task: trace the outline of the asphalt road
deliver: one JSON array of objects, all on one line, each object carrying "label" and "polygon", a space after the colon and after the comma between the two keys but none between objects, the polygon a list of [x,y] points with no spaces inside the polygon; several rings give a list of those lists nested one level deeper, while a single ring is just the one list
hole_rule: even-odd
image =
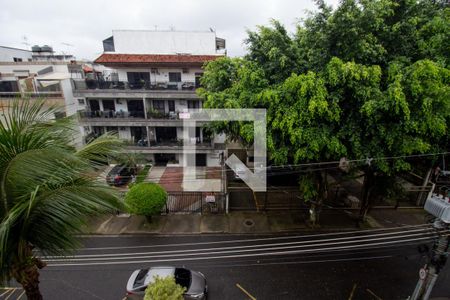
[{"label": "asphalt road", "polygon": [[[240,285],[257,299],[348,299],[355,286],[353,299],[405,299],[412,293],[418,278],[418,270],[426,262],[416,249],[418,244],[429,243],[434,234],[425,227],[414,227],[398,230],[368,231],[364,233],[345,233],[314,235],[306,233],[300,236],[237,236],[229,235],[207,236],[134,236],[92,237],[84,239],[84,248],[70,258],[48,258],[48,265],[41,273],[41,289],[45,299],[124,299],[126,281],[134,269],[156,265],[177,265],[200,271],[206,275],[210,291],[209,299],[249,299],[235,284]],[[450,296],[450,262],[441,273],[432,296]]]}]

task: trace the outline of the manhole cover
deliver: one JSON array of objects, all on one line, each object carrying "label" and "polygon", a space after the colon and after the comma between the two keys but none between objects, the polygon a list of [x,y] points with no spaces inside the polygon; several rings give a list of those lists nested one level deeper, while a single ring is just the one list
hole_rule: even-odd
[{"label": "manhole cover", "polygon": [[246,219],[245,221],[244,219],[244,224],[245,226],[250,227],[254,226],[254,221],[251,219]]}]

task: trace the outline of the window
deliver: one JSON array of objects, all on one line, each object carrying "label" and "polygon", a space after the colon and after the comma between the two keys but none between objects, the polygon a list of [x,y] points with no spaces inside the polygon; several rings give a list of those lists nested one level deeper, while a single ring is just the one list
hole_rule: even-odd
[{"label": "window", "polygon": [[14,62],[22,62],[22,58],[17,58],[15,57],[13,58]]},{"label": "window", "polygon": [[112,36],[104,40],[103,41],[103,47],[105,52],[113,52],[115,51],[114,40],[113,36]]},{"label": "window", "polygon": [[188,100],[188,109],[197,109],[201,108],[199,106],[199,101],[197,100]]},{"label": "window", "polygon": [[168,103],[169,112],[175,112],[175,104],[174,100],[169,100]]},{"label": "window", "polygon": [[81,105],[84,105],[85,104],[85,100],[83,99],[78,99],[78,103]]},{"label": "window", "polygon": [[201,78],[203,74],[204,73],[195,73],[195,87],[198,88],[201,86]]},{"label": "window", "polygon": [[181,73],[179,72],[169,72],[169,82],[181,82]]},{"label": "window", "polygon": [[165,113],[164,102],[164,100],[153,100],[153,109],[163,114]]},{"label": "window", "polygon": [[146,72],[127,72],[127,76],[129,84],[130,83],[139,83],[142,81],[149,82],[150,80],[150,73]]}]

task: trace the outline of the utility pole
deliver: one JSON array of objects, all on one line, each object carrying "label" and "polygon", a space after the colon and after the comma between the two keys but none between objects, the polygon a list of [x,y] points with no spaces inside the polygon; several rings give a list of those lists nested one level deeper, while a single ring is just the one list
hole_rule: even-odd
[{"label": "utility pole", "polygon": [[434,229],[439,230],[439,238],[435,241],[431,256],[428,264],[427,264],[419,271],[419,279],[413,294],[410,298],[410,300],[428,300],[435,283],[436,283],[439,273],[444,266],[447,260],[450,241],[448,230],[450,227],[450,207],[449,198],[442,195],[433,194],[428,197],[424,207],[428,212],[437,217],[437,218],[433,225]]}]

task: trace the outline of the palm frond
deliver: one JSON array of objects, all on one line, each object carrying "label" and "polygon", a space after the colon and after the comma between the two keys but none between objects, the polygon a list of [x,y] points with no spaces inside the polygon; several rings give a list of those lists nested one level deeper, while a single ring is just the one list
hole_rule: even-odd
[{"label": "palm frond", "polygon": [[110,133],[106,133],[101,136],[93,140],[77,151],[76,154],[79,157],[84,159],[89,160],[94,164],[103,164],[108,162],[108,158],[117,155],[120,151],[122,149],[123,143],[115,134]]}]

